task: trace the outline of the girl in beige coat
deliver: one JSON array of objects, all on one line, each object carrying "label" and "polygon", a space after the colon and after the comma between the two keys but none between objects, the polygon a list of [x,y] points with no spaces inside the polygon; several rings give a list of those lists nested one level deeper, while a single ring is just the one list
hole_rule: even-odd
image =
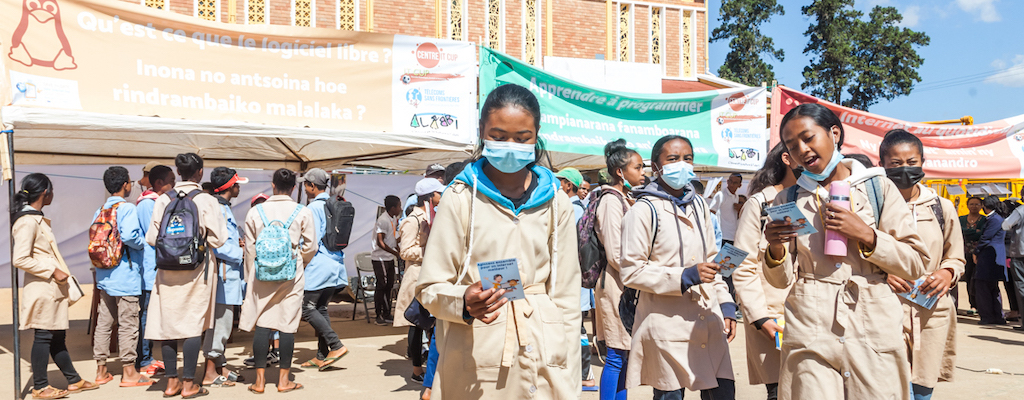
[{"label": "girl in beige coat", "polygon": [[796,183],[796,176],[791,168],[792,162],[786,152],[784,145],[780,143],[773,148],[765,158],[765,165],[755,173],[749,190],[752,194],[741,210],[737,228],[735,247],[749,253],[732,276],[737,298],[745,316],[745,336],[748,376],[750,385],[765,384],[769,400],[777,399],[781,353],[776,346],[775,334],[783,330],[777,321],[783,318],[785,300],[790,287],[780,289],[770,285],[764,277],[763,253],[767,245],[762,232],[765,222],[765,206],[773,201],[780,192]]},{"label": "girl in beige coat", "polygon": [[[781,138],[796,165],[806,168],[797,184],[796,205],[818,232],[797,237],[791,225],[779,220],[766,224],[765,237],[769,244],[764,255],[766,262],[765,278],[776,288],[793,287],[787,299],[779,399],[909,399],[910,373],[901,331],[902,313],[899,300],[885,282],[886,273],[908,279],[922,275],[929,260],[929,253],[913,227],[913,219],[905,202],[892,182],[884,178],[881,168],[867,169],[856,160],[843,160],[839,150],[843,140],[842,122],[830,110],[818,104],[803,104],[791,110],[781,122]],[[824,256],[825,229],[839,233],[848,240],[846,257]],[[842,180],[849,183],[851,211],[827,202],[831,183]],[[774,200],[773,205],[785,204],[790,196],[787,189]]]},{"label": "girl in beige coat", "polygon": [[[210,250],[222,246],[230,236],[219,203],[209,194],[201,193],[192,198],[197,207],[200,232],[205,235],[208,254],[204,265],[192,270],[170,270],[158,268],[148,309],[144,338],[155,341],[162,341],[162,354],[168,383],[164,395],[198,396],[207,391],[193,382],[196,370],[203,332],[213,327],[216,295],[216,259]],[[155,246],[166,207],[170,204],[170,196],[201,190],[199,183],[203,176],[203,160],[193,152],[176,156],[175,164],[182,181],[176,184],[173,190],[155,200],[153,215],[146,239],[150,246]],[[180,380],[177,371],[178,339],[183,339],[183,372]]]},{"label": "girl in beige coat", "polygon": [[688,139],[678,136],[666,136],[656,141],[651,154],[652,166],[659,174],[657,181],[632,191],[639,200],[625,215],[622,225],[622,255],[620,273],[624,285],[640,291],[636,309],[625,387],[649,385],[655,388],[655,399],[679,398],[681,389],[700,390],[703,399],[734,399],[735,387],[728,345],[735,335],[736,307],[725,283],[717,273],[718,265],[711,262],[717,253],[709,209],[690,181],[695,178],[692,167],[693,149]]},{"label": "girl in beige coat", "polygon": [[[930,309],[926,309],[902,297],[904,336],[910,358],[914,398],[918,400],[929,399],[938,381],[952,381],[956,354],[956,314],[952,299],[947,294],[963,273],[965,264],[962,233],[956,208],[949,200],[940,197],[930,188],[919,183],[924,176],[922,166],[924,162],[923,145],[919,138],[902,129],[888,132],[879,146],[880,163],[907,202],[914,216],[917,231],[929,251],[931,259],[927,266],[921,291],[931,297],[938,296],[938,302]],[[895,293],[903,293],[913,290],[913,283],[894,275],[889,275],[887,281]],[[939,219],[945,220],[940,224]]]},{"label": "girl in beige coat", "polygon": [[[316,254],[318,245],[312,212],[300,205],[290,197],[296,183],[296,173],[284,168],[276,170],[272,179],[273,195],[265,202],[251,209],[246,216],[244,227],[244,252],[246,295],[240,315],[239,328],[253,333],[253,352],[257,374],[254,383],[247,388],[256,394],[264,393],[266,382],[265,373],[271,329],[280,332],[280,377],[277,384],[278,393],[302,389],[302,385],[291,381],[289,374],[294,351],[294,333],[298,330],[305,283],[303,273],[304,267]],[[296,274],[291,280],[269,282],[257,280],[256,261],[256,242],[265,227],[264,214],[267,221],[274,222],[279,221],[287,226],[291,238],[292,254],[297,258]]]},{"label": "girl in beige coat", "polygon": [[621,242],[621,224],[626,211],[635,201],[630,193],[632,188],[641,186],[643,179],[643,160],[639,153],[626,147],[625,139],[619,139],[605,145],[606,166],[612,182],[602,186],[596,191],[599,201],[596,212],[595,230],[606,254],[607,266],[595,289],[596,299],[596,322],[598,329],[597,337],[602,338],[606,342],[607,354],[604,368],[601,375],[600,388],[602,398],[626,399],[625,375],[631,338],[622,323],[619,310],[619,302],[624,288],[620,276]]},{"label": "girl in beige coat", "polygon": [[[23,178],[20,190],[14,195],[11,216],[13,245],[12,254],[13,266],[24,271],[24,282],[20,299],[19,330],[35,329],[35,337],[30,356],[33,375],[33,399],[53,399],[66,397],[69,393],[99,388],[96,384],[83,380],[74,368],[66,346],[66,331],[69,327],[69,286],[70,272],[57,247],[50,225],[50,220],[43,216],[42,208],[52,202],[54,195],[52,183],[45,174],[33,173]],[[51,357],[68,381],[68,390],[60,390],[49,385],[47,374],[48,361]]]},{"label": "girl in beige coat", "polygon": [[399,224],[399,252],[406,265],[396,303],[394,327],[408,326],[409,330],[407,354],[413,365],[413,380],[422,381],[424,373],[423,364],[425,360],[423,348],[424,331],[410,323],[404,316],[406,310],[416,297],[416,289],[423,256],[423,250],[426,244],[430,228],[430,219],[429,214],[439,202],[444,187],[436,178],[425,178],[417,182],[415,189],[417,197],[417,204],[409,215]]},{"label": "girl in beige coat", "polygon": [[[491,92],[482,106],[478,154],[445,192],[434,220],[419,279],[420,301],[437,319],[438,366],[432,394],[442,399],[575,399],[581,395],[580,334],[580,295],[581,281],[573,211],[567,195],[558,190],[558,181],[550,170],[535,164],[546,157],[538,142],[540,110],[538,101],[528,89],[507,83]],[[525,299],[510,301],[501,297],[505,290],[483,289],[477,264],[482,262],[515,259]]]}]

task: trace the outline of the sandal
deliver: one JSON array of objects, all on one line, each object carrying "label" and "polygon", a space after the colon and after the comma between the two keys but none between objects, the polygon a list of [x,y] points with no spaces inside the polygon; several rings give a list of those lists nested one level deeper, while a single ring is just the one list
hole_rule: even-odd
[{"label": "sandal", "polygon": [[[66,397],[70,394],[67,390],[62,390],[51,386],[47,386],[46,388],[39,390],[32,389],[32,395],[34,399],[58,399]],[[44,394],[48,390],[51,392],[48,394]]]},{"label": "sandal", "polygon": [[95,383],[97,385],[102,385],[108,383],[114,379],[114,377],[112,374],[108,373],[104,378],[96,380]]},{"label": "sandal", "polygon": [[182,390],[180,387],[176,392],[172,394],[167,394],[165,391],[163,394],[163,398],[172,398],[177,396],[181,394]]},{"label": "sandal", "polygon": [[249,391],[255,394],[264,394],[265,390],[256,390],[254,387],[254,385],[250,385],[247,387],[248,391]]},{"label": "sandal", "polygon": [[99,388],[99,385],[92,382],[88,382],[83,379],[76,383],[71,385],[69,385],[67,389],[69,393],[73,393],[97,389]]},{"label": "sandal", "polygon": [[120,382],[119,387],[137,387],[150,386],[154,384],[154,381],[146,377],[142,376],[137,381],[131,382],[123,382],[125,381]]},{"label": "sandal", "polygon": [[208,387],[214,388],[227,387],[231,387],[235,386],[235,382],[228,379],[230,378],[220,375],[211,382]]},{"label": "sandal", "polygon": [[205,388],[200,387],[199,391],[191,395],[184,396],[183,394],[182,399],[191,399],[201,397],[208,395],[209,395],[210,392]]},{"label": "sandal", "polygon": [[284,393],[293,391],[303,389],[304,386],[300,384],[293,382],[294,385],[290,388],[282,389],[278,388],[278,392],[280,393]]},{"label": "sandal", "polygon": [[327,357],[319,367],[319,371],[323,371],[327,370],[329,366],[330,366],[348,354],[349,350],[344,346],[339,350],[344,350],[341,354],[336,357]]},{"label": "sandal", "polygon": [[307,361],[301,364],[300,363],[300,368],[306,368],[310,369],[315,368],[319,368],[322,366],[316,362],[320,360],[318,360],[315,358]]}]

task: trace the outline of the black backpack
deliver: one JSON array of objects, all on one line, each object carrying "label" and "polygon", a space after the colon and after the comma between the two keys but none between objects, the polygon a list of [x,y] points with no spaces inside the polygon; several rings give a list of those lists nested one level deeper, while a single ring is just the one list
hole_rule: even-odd
[{"label": "black backpack", "polygon": [[330,251],[335,252],[343,250],[348,246],[354,219],[355,211],[352,203],[336,197],[331,197],[327,200],[319,199],[326,202],[324,207],[326,218],[326,230],[321,242]]},{"label": "black backpack", "polygon": [[156,268],[166,270],[194,270],[203,265],[206,258],[206,238],[200,227],[198,208],[194,201],[195,196],[203,192],[197,189],[186,194],[173,190],[166,194],[171,200],[164,211],[155,244],[156,260]]},{"label": "black backpack", "polygon": [[591,193],[588,206],[577,224],[577,230],[579,239],[578,246],[582,280],[582,287],[589,289],[595,289],[599,280],[604,288],[604,272],[607,267],[607,258],[605,248],[596,232],[596,213],[600,202],[606,194],[611,194],[622,203],[624,213],[628,211],[628,206],[622,194],[615,190],[598,190]]}]

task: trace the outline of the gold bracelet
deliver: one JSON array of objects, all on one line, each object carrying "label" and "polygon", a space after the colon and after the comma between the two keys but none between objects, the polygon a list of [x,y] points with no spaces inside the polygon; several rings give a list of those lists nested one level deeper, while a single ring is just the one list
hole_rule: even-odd
[{"label": "gold bracelet", "polygon": [[858,248],[863,259],[864,258],[868,258],[872,255],[873,255],[875,249],[874,248],[870,249],[867,249],[865,244],[862,242],[858,242]]},{"label": "gold bracelet", "polygon": [[770,247],[765,249],[765,258],[767,263],[770,268],[773,268],[782,265],[785,261],[788,255],[788,250],[784,246],[784,251],[782,256],[777,260],[771,257],[770,251]]}]

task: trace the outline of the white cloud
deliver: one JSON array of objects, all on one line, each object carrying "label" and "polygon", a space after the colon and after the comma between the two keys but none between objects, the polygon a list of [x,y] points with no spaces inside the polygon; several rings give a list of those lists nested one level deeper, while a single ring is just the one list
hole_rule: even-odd
[{"label": "white cloud", "polygon": [[1002,70],[997,73],[985,79],[985,83],[993,83],[1010,87],[1024,87],[1024,54],[1015,57],[1012,61],[1012,66],[1007,67],[1007,63],[1002,60],[996,60],[992,63],[993,67]]},{"label": "white cloud", "polygon": [[960,9],[968,13],[976,14],[978,19],[984,22],[996,22],[1002,20],[994,5],[1000,0],[954,0]]},{"label": "white cloud", "polygon": [[915,27],[920,23],[922,11],[920,6],[908,6],[902,13],[903,19],[900,24],[901,26],[911,28]]}]

